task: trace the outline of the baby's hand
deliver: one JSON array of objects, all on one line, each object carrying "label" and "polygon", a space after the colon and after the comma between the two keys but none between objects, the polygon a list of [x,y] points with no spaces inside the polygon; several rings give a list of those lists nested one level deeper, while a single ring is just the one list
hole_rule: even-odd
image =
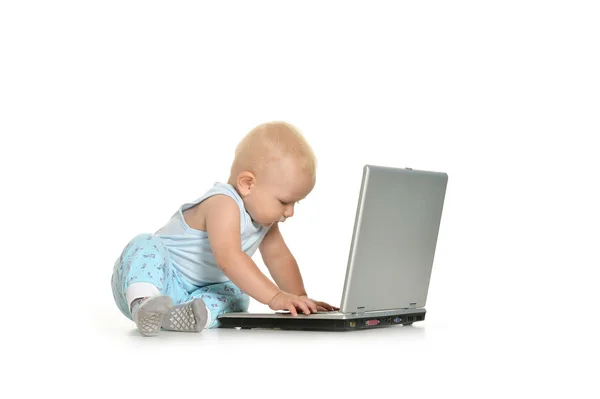
[{"label": "baby's hand", "polygon": [[[340,308],[332,306],[327,303],[310,299],[317,307],[318,311],[336,311],[340,310]],[[305,297],[306,299],[306,295],[301,297]]]},{"label": "baby's hand", "polygon": [[282,291],[275,295],[269,304],[269,307],[273,310],[288,310],[293,316],[297,316],[297,312],[296,308],[300,309],[306,314],[317,313],[318,309],[315,303],[305,296],[298,296]]}]

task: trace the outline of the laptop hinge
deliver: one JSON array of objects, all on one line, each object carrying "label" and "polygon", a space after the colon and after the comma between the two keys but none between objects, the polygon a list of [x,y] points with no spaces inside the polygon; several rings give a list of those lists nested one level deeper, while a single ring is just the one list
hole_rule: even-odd
[{"label": "laptop hinge", "polygon": [[357,307],[356,312],[353,313],[357,314],[361,314],[364,313],[365,309],[365,307]]},{"label": "laptop hinge", "polygon": [[410,303],[409,306],[410,309],[416,309],[416,303]]}]

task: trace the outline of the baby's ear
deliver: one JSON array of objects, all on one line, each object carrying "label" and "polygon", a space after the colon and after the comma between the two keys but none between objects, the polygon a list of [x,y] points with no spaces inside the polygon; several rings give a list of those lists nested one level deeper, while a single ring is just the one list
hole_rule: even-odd
[{"label": "baby's ear", "polygon": [[255,184],[255,177],[253,173],[245,171],[238,175],[237,182],[237,188],[242,196],[247,196]]}]

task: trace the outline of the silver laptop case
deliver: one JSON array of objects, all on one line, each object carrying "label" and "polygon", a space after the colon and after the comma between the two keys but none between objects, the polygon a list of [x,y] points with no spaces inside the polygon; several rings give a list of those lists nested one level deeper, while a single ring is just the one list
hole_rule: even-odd
[{"label": "silver laptop case", "polygon": [[446,173],[366,165],[364,169],[341,304],[341,313],[359,313],[385,310],[420,308],[425,307],[434,257],[448,177]]}]

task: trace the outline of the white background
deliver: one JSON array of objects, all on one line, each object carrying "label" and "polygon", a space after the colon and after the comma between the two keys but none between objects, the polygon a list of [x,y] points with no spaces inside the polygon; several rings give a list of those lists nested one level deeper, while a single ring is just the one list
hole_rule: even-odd
[{"label": "white background", "polygon": [[[518,397],[548,395],[599,397],[591,378],[598,375],[598,202],[598,144],[600,100],[600,11],[596,1],[518,1],[306,2],[253,2],[209,5],[196,2],[114,1],[1,2],[0,8],[0,80],[2,291],[4,310],[2,336],[3,389],[17,397],[36,392],[107,397],[232,396],[288,397],[362,394],[423,397]],[[299,262],[310,296],[339,305],[363,164],[367,163],[447,172],[449,181],[427,305],[427,319],[413,326],[349,333],[213,330],[198,334],[165,333],[154,339],[142,338],[114,306],[109,282],[114,261],[132,235],[158,230],[181,204],[201,196],[215,181],[226,181],[235,145],[254,125],[271,120],[285,120],[298,125],[312,145],[319,159],[318,185],[281,229]],[[250,310],[265,309],[254,301]]]}]

